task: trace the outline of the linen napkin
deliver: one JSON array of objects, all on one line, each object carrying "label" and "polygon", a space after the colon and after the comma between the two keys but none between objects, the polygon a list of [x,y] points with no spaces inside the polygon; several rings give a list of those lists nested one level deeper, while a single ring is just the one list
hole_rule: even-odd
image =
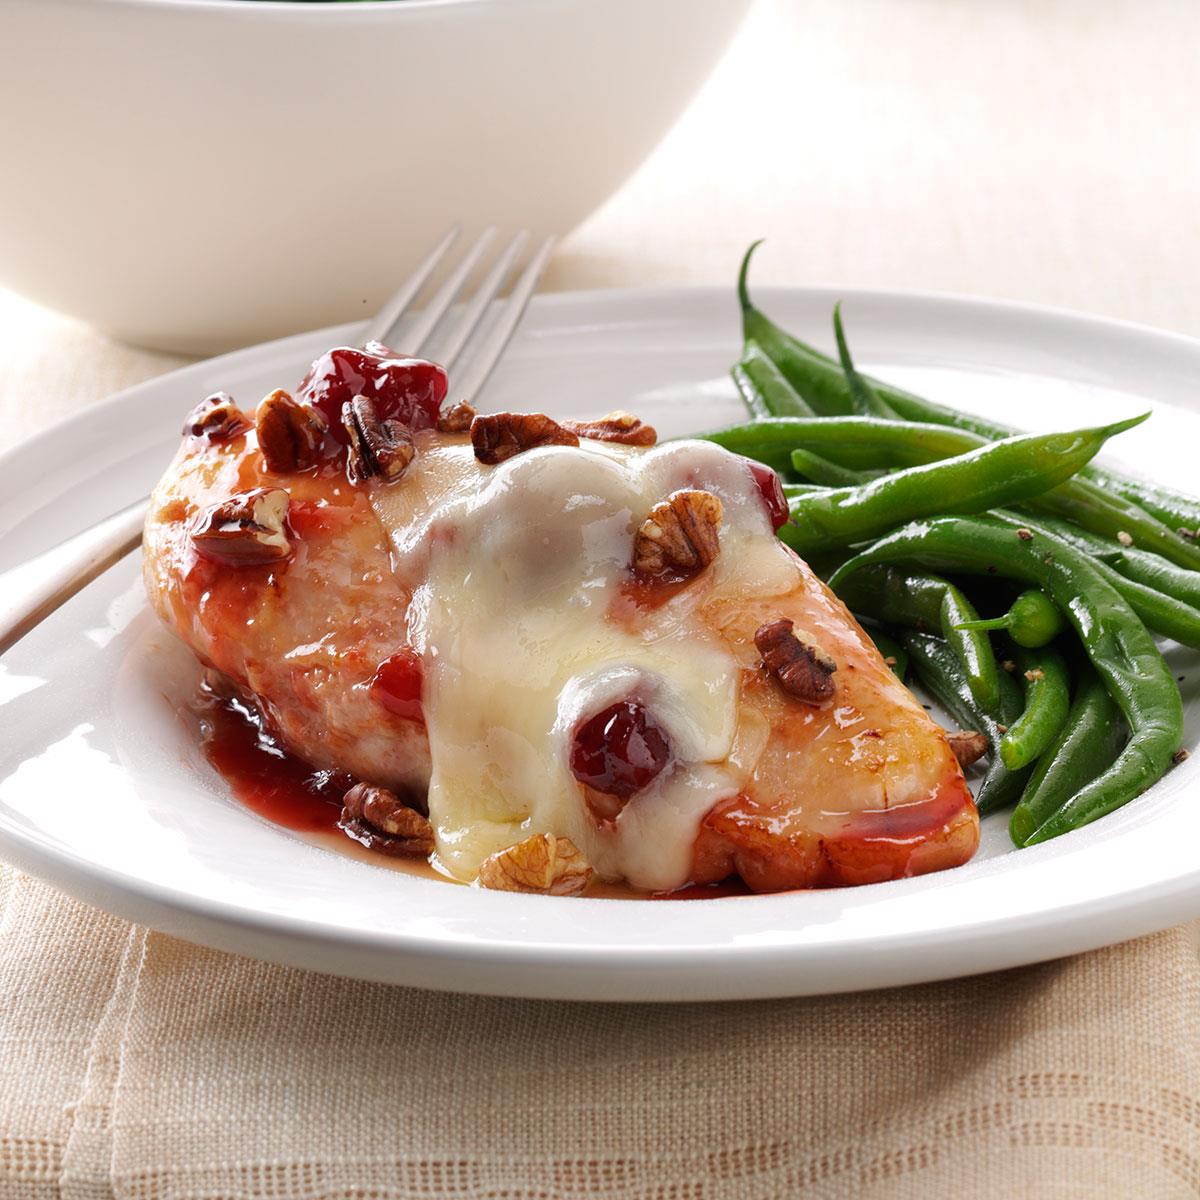
[{"label": "linen napkin", "polygon": [[678,1006],[554,1003],[448,995],[332,978],[198,948],[106,916],[6,867],[0,874],[0,1198],[18,1200],[343,1200],[715,1200],[1090,1197],[1178,1200],[1200,1194],[1200,987],[1192,939],[1185,928],[1071,959],[955,982],[831,998]]}]

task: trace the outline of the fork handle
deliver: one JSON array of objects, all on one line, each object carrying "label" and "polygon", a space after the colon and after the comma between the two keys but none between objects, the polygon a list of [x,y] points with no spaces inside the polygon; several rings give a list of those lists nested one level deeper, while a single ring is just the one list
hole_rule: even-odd
[{"label": "fork handle", "polygon": [[149,500],[147,496],[46,552],[0,575],[0,655],[5,652],[86,585],[140,545]]}]

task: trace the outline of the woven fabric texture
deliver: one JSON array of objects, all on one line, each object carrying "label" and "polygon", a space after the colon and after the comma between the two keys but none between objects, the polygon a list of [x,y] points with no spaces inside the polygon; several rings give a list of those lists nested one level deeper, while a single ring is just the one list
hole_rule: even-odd
[{"label": "woven fabric texture", "polygon": [[1178,1200],[1200,1194],[1200,988],[1189,930],[1181,929],[1068,960],[950,983],[846,997],[716,1005],[664,1006],[548,1003],[450,996],[331,978],[205,950],[117,921],[7,868],[0,876],[5,953],[0,962],[0,1198],[91,1200],[343,1200],[763,1200],[804,1195],[824,1200],[1102,1196]]}]

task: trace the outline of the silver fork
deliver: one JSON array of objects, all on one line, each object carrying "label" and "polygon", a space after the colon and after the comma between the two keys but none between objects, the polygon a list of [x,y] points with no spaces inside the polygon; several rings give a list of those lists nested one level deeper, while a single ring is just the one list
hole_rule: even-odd
[{"label": "silver fork", "polygon": [[[0,575],[0,651],[1,655],[81,589],[139,546],[149,500],[148,495],[24,564]],[[498,362],[523,314],[553,249],[554,237],[543,239],[517,275],[489,327],[483,320],[490,306],[504,288],[528,241],[528,234],[520,232],[504,246],[438,346],[438,360],[449,370],[460,360],[470,344],[472,352],[461,375],[452,375],[452,399],[473,402]],[[472,243],[405,333],[403,351],[414,356],[429,348],[442,319],[463,291],[473,271],[482,264],[497,231],[489,227]],[[453,227],[381,308],[361,336],[362,343],[374,339],[386,343],[438,266],[450,261],[447,256],[462,231]]]}]

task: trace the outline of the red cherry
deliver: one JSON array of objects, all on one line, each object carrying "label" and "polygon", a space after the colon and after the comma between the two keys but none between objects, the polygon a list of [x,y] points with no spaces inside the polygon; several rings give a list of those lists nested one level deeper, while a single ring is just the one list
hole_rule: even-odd
[{"label": "red cherry", "polygon": [[644,706],[635,701],[623,701],[612,705],[583,722],[575,731],[570,766],[576,779],[596,791],[626,800],[649,785],[660,773],[670,759],[670,747],[666,735],[651,719]]},{"label": "red cherry", "polygon": [[341,419],[343,405],[358,395],[374,400],[380,420],[396,419],[413,431],[435,427],[448,385],[446,372],[440,365],[426,360],[402,356],[377,342],[370,342],[364,348],[338,347],[330,350],[315,361],[300,386],[297,397],[321,410],[333,438],[345,445],[347,438]]},{"label": "red cherry", "polygon": [[759,490],[773,528],[777,530],[787,523],[789,516],[789,509],[780,478],[775,471],[764,464],[748,460],[749,469]]},{"label": "red cherry", "polygon": [[385,709],[404,719],[424,723],[422,704],[423,672],[421,659],[412,649],[404,648],[388,658],[379,666],[371,683],[371,694]]}]

